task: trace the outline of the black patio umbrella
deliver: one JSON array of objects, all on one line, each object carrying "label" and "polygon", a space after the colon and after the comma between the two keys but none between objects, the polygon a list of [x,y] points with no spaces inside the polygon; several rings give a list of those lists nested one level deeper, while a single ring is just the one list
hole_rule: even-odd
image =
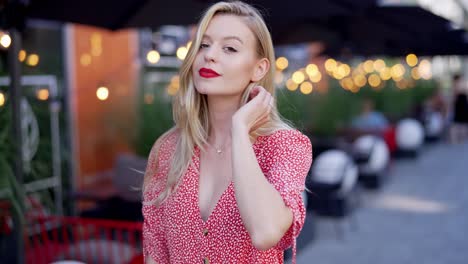
[{"label": "black patio umbrella", "polygon": [[453,29],[451,22],[426,10],[419,7],[401,6],[394,6],[390,7],[373,7],[366,10],[365,13],[351,16],[337,17],[332,24],[335,32],[339,32],[342,42],[331,43],[326,53],[335,55],[339,54],[343,48],[349,49],[355,54],[370,56],[371,55],[380,55],[399,56],[411,53],[430,56],[439,55],[464,55],[468,54],[468,44],[466,36],[466,31],[462,29],[456,30]]},{"label": "black patio umbrella", "polygon": [[[296,8],[291,13],[290,19],[277,19],[267,20],[272,28],[272,35],[274,44],[278,45],[283,45],[316,41],[321,41],[329,45],[343,40],[335,28],[336,22],[343,17],[351,17],[364,13],[367,9],[372,8],[377,6],[377,0],[333,0],[336,6],[341,8],[332,12],[325,10],[317,10],[316,1],[307,1],[306,4],[299,7],[307,15],[301,16],[296,16],[298,7],[293,3],[296,1],[288,1],[289,6]],[[282,8],[272,8],[272,12],[282,12]],[[271,5],[270,3],[265,3],[266,6]],[[275,17],[281,17],[279,14]]]},{"label": "black patio umbrella", "polygon": [[[91,25],[112,30],[116,30],[124,28],[145,27],[157,30],[161,25],[187,25],[196,23],[205,9],[216,1],[210,0],[177,0],[167,1],[145,0],[120,0],[116,1],[108,0],[94,1],[90,0],[74,1],[49,0],[31,0],[24,12],[27,18],[43,19]],[[327,39],[333,34],[328,25],[330,20],[335,17],[349,16],[362,13],[367,9],[376,6],[376,0],[317,0],[313,1],[307,0],[295,0],[291,1],[277,0],[246,0],[251,4],[258,8],[264,17],[267,24],[271,30],[274,44],[290,44],[306,41]],[[317,25],[324,25],[324,27],[317,27]],[[331,42],[336,39],[331,38]]]},{"label": "black patio umbrella", "polygon": [[285,44],[302,43],[314,41],[322,41],[326,47],[325,54],[339,57],[342,53],[369,56],[377,55],[400,56],[412,53],[431,56],[436,55],[464,55],[468,53],[467,33],[464,29],[454,30],[450,21],[420,7],[408,6],[393,6],[383,7],[372,5],[358,7],[354,12],[344,15],[339,15],[323,17],[310,17],[304,20],[292,20],[284,24],[277,24],[273,33],[275,44]]},{"label": "black patio umbrella", "polygon": [[424,9],[419,7],[384,7],[371,11],[376,19],[394,27],[410,36],[409,46],[404,51],[417,53],[421,55],[464,55],[468,54],[468,44],[463,37],[464,30],[459,30],[455,31],[450,21]]},{"label": "black patio umbrella", "polygon": [[[43,19],[91,25],[112,30],[137,27],[147,27],[155,29],[162,25],[186,25],[196,23],[203,11],[210,5],[219,1],[207,0],[176,0],[168,1],[146,0],[106,0],[94,1],[90,0],[72,1],[50,0],[32,0],[26,5],[25,14],[29,18]],[[268,24],[293,19],[303,19],[311,17],[321,17],[348,14],[353,6],[349,4],[351,0],[317,1],[300,0],[290,1],[274,0],[276,1],[258,0],[256,1],[245,1],[259,8],[261,12],[266,14]],[[364,0],[364,2],[375,2],[375,0]]]},{"label": "black patio umbrella", "polygon": [[[261,10],[270,29],[275,44],[290,44],[314,41],[322,41],[326,43],[328,55],[336,55],[344,48],[354,53],[364,55],[388,55],[393,56],[413,52],[424,55],[466,54],[466,46],[462,32],[454,33],[449,26],[449,21],[419,7],[409,6],[391,6],[379,7],[376,0],[323,0],[319,1],[297,0],[289,1],[277,0],[248,1]],[[217,1],[209,0],[177,0],[167,1],[145,0],[107,0],[93,1],[89,0],[75,1],[49,0],[15,0],[23,8],[18,8],[16,20],[20,21],[21,17],[43,19],[92,25],[112,30],[136,27],[147,27],[156,29],[162,25],[186,25],[196,23],[205,8]]]}]

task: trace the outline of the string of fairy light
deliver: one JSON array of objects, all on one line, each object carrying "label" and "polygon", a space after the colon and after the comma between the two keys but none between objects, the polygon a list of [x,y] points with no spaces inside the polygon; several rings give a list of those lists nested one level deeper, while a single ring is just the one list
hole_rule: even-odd
[{"label": "string of fairy light", "polygon": [[[18,56],[18,60],[23,63],[23,62],[27,65],[33,67],[37,66],[39,63],[39,59],[40,61],[39,55],[35,53],[29,53],[25,50],[23,49],[19,51]],[[0,30],[0,47],[3,49],[7,49],[11,46],[12,40],[8,32]]]},{"label": "string of fairy light", "polygon": [[[299,90],[304,95],[310,94],[322,82],[328,82],[329,78],[336,79],[343,89],[355,93],[367,85],[375,89],[382,89],[389,81],[393,81],[398,88],[403,89],[414,87],[416,80],[423,79],[427,80],[432,78],[431,62],[425,58],[421,60],[414,54],[408,54],[403,61],[389,66],[383,59],[367,60],[353,66],[330,57],[321,64],[312,63],[294,71],[289,68],[289,60],[285,57],[278,57],[275,63],[276,68],[275,83],[280,87],[285,87],[292,92]],[[90,50],[80,55],[80,64],[84,67],[91,65],[95,57],[100,57],[103,51],[102,44],[102,37],[98,32],[90,35]],[[25,50],[21,50],[18,55],[18,60],[33,68],[38,65],[40,60],[39,55],[34,53],[29,53]],[[173,75],[166,87],[167,93],[172,96],[176,94],[179,88],[179,75]],[[146,59],[150,65],[157,65],[162,57],[157,50],[153,48],[146,53]],[[96,95],[99,100],[104,101],[108,99],[110,94],[109,88],[101,84],[96,91]],[[180,46],[176,52],[176,56],[180,61],[184,60],[191,45],[190,41],[185,45]],[[0,47],[7,49],[11,44],[11,38],[7,32],[0,31]],[[49,96],[47,88],[41,88],[36,91],[36,95],[39,100],[47,100]],[[151,104],[154,100],[154,94],[144,94],[144,103]],[[6,99],[5,95],[0,91],[0,107],[4,104]]]},{"label": "string of fairy light", "polygon": [[[327,82],[331,78],[336,79],[342,88],[348,91],[356,93],[362,88],[367,85],[375,89],[382,89],[389,81],[393,81],[398,88],[402,89],[414,87],[416,80],[423,79],[427,80],[432,78],[431,62],[426,59],[421,60],[414,54],[408,54],[403,62],[389,65],[382,59],[369,60],[363,61],[353,66],[335,59],[329,58],[321,65],[311,63],[302,68],[292,71],[288,68],[289,62],[286,57],[278,57],[275,63],[276,67],[275,82],[277,86],[285,87],[292,92],[298,90],[304,94],[310,94],[322,82]],[[169,95],[175,95],[179,87],[179,78],[176,74],[165,88]],[[146,58],[149,63],[155,65],[160,61],[160,55],[154,48],[147,52]],[[191,41],[177,49],[176,55],[179,60],[184,60],[190,47]],[[145,102],[150,103],[153,101],[152,95],[145,95]]]},{"label": "string of fairy light", "polygon": [[[40,56],[35,53],[26,51],[25,49],[21,49],[18,54],[18,60],[22,63],[30,67],[37,67],[40,61]],[[9,49],[12,43],[12,39],[7,31],[0,30],[0,49]],[[36,90],[36,97],[40,100],[47,100],[49,97],[49,92],[47,88],[40,88]],[[4,105],[7,99],[5,94],[0,90],[0,106]]]},{"label": "string of fairy light", "polygon": [[[81,66],[86,67],[90,66],[95,59],[97,57],[101,56],[103,52],[102,39],[101,34],[94,32],[96,33],[92,33],[89,39],[90,43],[90,50],[80,55],[79,59]],[[21,49],[18,54],[18,60],[21,62],[26,64],[27,66],[34,67],[38,66],[40,61],[40,57],[38,54],[26,51],[25,49]],[[7,50],[10,46],[12,41],[8,33],[4,31],[0,31],[0,47]],[[45,101],[49,99],[49,89],[42,87],[38,87],[35,92],[37,99],[40,100]],[[109,89],[105,86],[99,86],[96,91],[96,95],[98,99],[104,101],[109,97]],[[0,106],[4,106],[6,99],[6,95],[0,91]]]},{"label": "string of fairy light", "polygon": [[[146,59],[150,65],[156,65],[161,61],[161,56],[159,52],[155,48],[151,48],[146,54]],[[174,75],[171,79],[169,83],[166,88],[167,93],[172,96],[176,94],[179,88],[179,75]],[[179,47],[176,52],[176,56],[179,60],[183,61],[185,58],[191,45],[191,40],[187,44]],[[105,86],[101,86],[97,89],[96,94],[99,100],[106,100],[109,96],[109,89]],[[143,99],[146,104],[152,104],[154,101],[154,95],[150,93],[145,93]],[[95,43],[97,45],[101,45],[100,41],[92,41],[92,47]]]},{"label": "string of fairy light", "polygon": [[[425,58],[421,60],[414,54],[408,54],[405,58],[403,63],[397,63],[389,66],[383,59],[368,60],[363,61],[354,66],[348,64],[332,58],[328,58],[322,65],[311,63],[304,67],[294,71],[288,71],[289,62],[286,57],[278,57],[275,64],[277,70],[275,76],[275,83],[279,86],[284,86],[291,92],[298,90],[305,95],[312,93],[314,89],[320,82],[329,81],[323,77],[324,75],[337,80],[343,89],[355,93],[367,85],[375,89],[380,89],[384,87],[388,81],[393,81],[399,89],[404,89],[414,87],[416,80],[424,79],[428,80],[432,78],[431,62]],[[176,74],[170,81],[166,88],[168,95],[174,95],[179,88],[179,78]],[[190,42],[185,46],[180,47],[177,51],[177,58],[183,60],[187,53],[191,43]],[[159,54],[154,50],[150,50],[147,54],[147,60],[151,63],[156,64]],[[153,95],[149,94],[145,96],[145,102],[149,104],[153,101]],[[287,75],[291,76],[286,79]]]},{"label": "string of fairy light", "polygon": [[[174,75],[170,80],[166,88],[167,93],[172,96],[176,94],[179,89],[180,84],[179,83],[179,75]],[[159,53],[156,49],[152,48],[147,52],[146,57],[147,61],[152,65],[156,65],[160,60],[161,57]],[[192,42],[190,40],[187,44],[179,47],[176,52],[176,56],[179,60],[183,61],[185,58],[191,46]],[[153,103],[154,99],[154,95],[150,93],[146,93],[144,96],[144,101],[147,105]]]},{"label": "string of fairy light", "polygon": [[[414,87],[416,80],[424,79],[428,80],[432,78],[431,62],[425,58],[421,60],[414,54],[408,54],[405,58],[404,63],[397,63],[389,66],[383,59],[368,60],[361,62],[354,66],[348,64],[329,57],[322,65],[311,63],[304,67],[294,71],[288,71],[289,63],[287,57],[279,57],[276,61],[276,68],[275,83],[278,85],[284,85],[288,90],[293,92],[297,90],[304,94],[310,94],[320,82],[325,81],[323,76],[326,74],[330,78],[336,79],[342,88],[348,91],[355,93],[367,85],[375,89],[380,89],[384,87],[388,81],[393,81],[399,89],[404,89]],[[285,80],[286,75],[291,76]]]}]

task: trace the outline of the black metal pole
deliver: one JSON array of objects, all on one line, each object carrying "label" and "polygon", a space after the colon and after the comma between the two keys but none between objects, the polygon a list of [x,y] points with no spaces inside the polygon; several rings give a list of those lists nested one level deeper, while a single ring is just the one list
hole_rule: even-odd
[{"label": "black metal pole", "polygon": [[[22,144],[23,146],[21,128],[21,109],[22,89],[20,81],[21,70],[18,58],[21,46],[21,36],[17,29],[10,29],[10,35],[12,40],[10,48],[8,51],[8,60],[10,79],[10,87],[9,91],[11,100],[12,112],[12,119],[13,123],[12,130],[12,140],[15,153],[14,158],[14,171],[17,182],[21,185],[23,184],[23,157]],[[23,241],[24,228],[19,218],[24,216],[19,216],[14,213],[14,236],[16,243],[16,263],[20,264],[24,264],[24,239]]]}]

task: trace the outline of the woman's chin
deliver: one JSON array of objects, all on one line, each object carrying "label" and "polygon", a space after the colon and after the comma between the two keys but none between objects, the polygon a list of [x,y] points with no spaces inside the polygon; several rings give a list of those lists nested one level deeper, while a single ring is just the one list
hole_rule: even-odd
[{"label": "woman's chin", "polygon": [[197,92],[204,95],[219,95],[223,93],[223,92],[218,89],[214,87],[211,87],[203,85],[203,86],[196,87]]},{"label": "woman's chin", "polygon": [[196,89],[199,94],[208,95],[209,93],[208,91],[210,90],[205,87],[196,87]]},{"label": "woman's chin", "polygon": [[224,89],[224,87],[220,88],[222,87],[216,86],[217,87],[206,85],[202,85],[200,86],[195,86],[196,91],[200,94],[210,96],[236,96],[241,94],[242,93],[241,89],[240,91],[235,91],[227,89]]}]

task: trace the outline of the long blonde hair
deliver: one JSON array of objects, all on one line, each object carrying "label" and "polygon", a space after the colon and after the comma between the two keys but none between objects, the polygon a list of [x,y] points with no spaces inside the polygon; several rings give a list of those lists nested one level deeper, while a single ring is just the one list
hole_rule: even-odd
[{"label": "long blonde hair", "polygon": [[[207,141],[208,133],[210,128],[209,117],[209,112],[206,95],[198,93],[194,86],[192,78],[192,67],[204,34],[211,20],[215,15],[222,14],[235,15],[241,17],[256,37],[257,47],[256,53],[259,58],[267,58],[272,66],[276,62],[270,33],[261,16],[257,10],[248,4],[238,1],[232,2],[219,2],[208,8],[198,25],[197,31],[194,39],[180,70],[180,88],[173,100],[173,117],[175,126],[160,137],[151,151],[148,164],[153,164],[153,168],[146,171],[143,187],[143,193],[145,193],[151,179],[157,172],[156,164],[159,147],[170,134],[177,133],[177,142],[173,154],[170,168],[164,180],[165,184],[157,198],[150,202],[159,205],[175,190],[181,177],[189,166],[194,152],[195,146],[199,146],[202,150]],[[275,105],[272,109],[270,116],[270,121],[251,133],[251,137],[268,135],[280,129],[291,129],[290,125],[281,118]],[[257,83],[250,83],[243,93],[240,105],[247,103],[250,90],[257,85],[262,86],[275,97],[274,76],[276,67],[270,67],[264,78]]]}]

